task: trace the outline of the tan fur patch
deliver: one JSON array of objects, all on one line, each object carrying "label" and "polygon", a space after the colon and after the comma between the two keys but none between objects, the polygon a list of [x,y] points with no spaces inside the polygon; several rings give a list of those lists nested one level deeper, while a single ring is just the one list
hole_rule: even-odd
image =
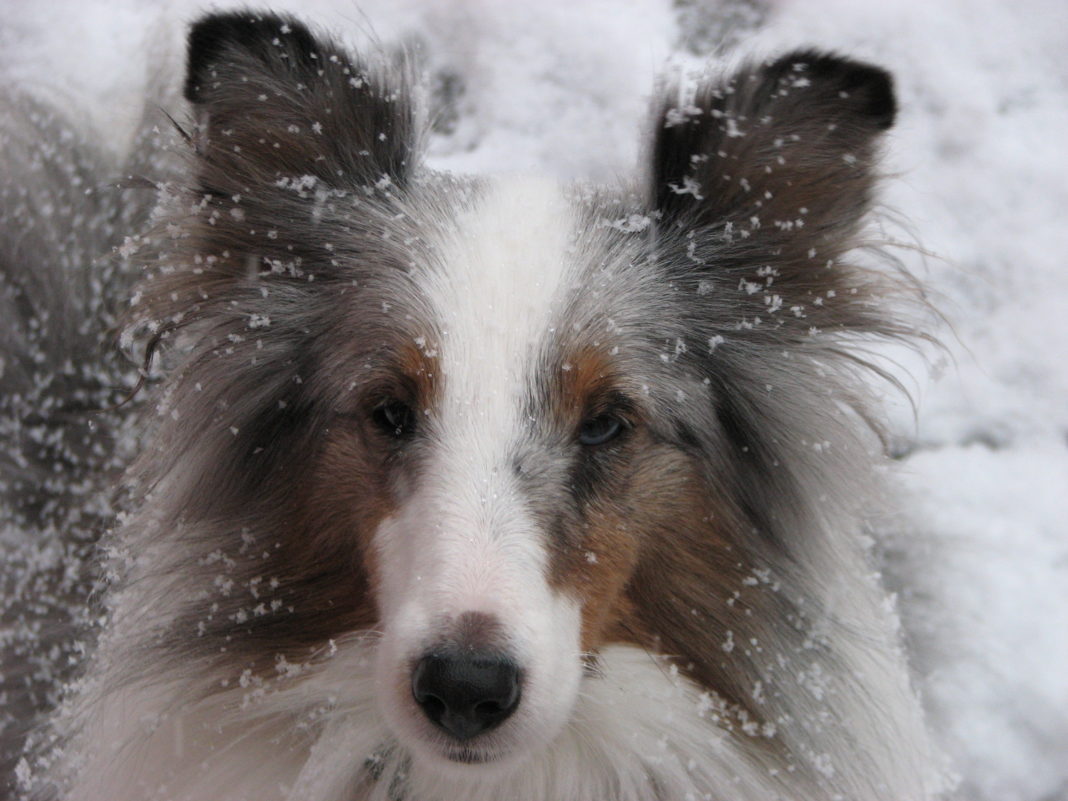
[{"label": "tan fur patch", "polygon": [[[311,469],[293,501],[291,532],[279,545],[283,553],[271,556],[274,564],[282,565],[287,583],[303,596],[297,600],[310,614],[300,639],[318,643],[346,634],[372,629],[379,618],[375,600],[379,574],[376,549],[370,546],[372,538],[382,521],[397,510],[394,471],[405,469],[392,458],[388,437],[374,428],[369,399],[360,411],[337,417],[329,428]],[[419,416],[434,405],[440,386],[437,375],[437,360],[414,345],[401,349],[388,373],[386,393],[393,392]]]},{"label": "tan fur patch", "polygon": [[615,369],[609,356],[599,349],[591,347],[583,349],[564,361],[561,366],[559,380],[560,391],[552,396],[557,405],[556,412],[557,419],[573,419],[589,411],[592,403],[611,389],[614,384]]},{"label": "tan fur patch", "polygon": [[442,382],[440,376],[440,363],[435,349],[427,343],[426,339],[420,338],[402,347],[397,362],[400,374],[404,376],[405,382],[413,386],[414,396],[410,400],[413,410],[420,414],[426,410],[433,408],[439,400]]},{"label": "tan fur patch", "polygon": [[[675,445],[658,440],[632,410],[631,428],[618,443],[592,447],[614,448],[613,452],[597,456],[599,476],[576,514],[563,513],[551,560],[550,579],[555,588],[574,594],[582,605],[581,648],[590,655],[611,643],[631,644],[670,659],[681,671],[715,694],[736,719],[757,719],[730,653],[734,641],[753,640],[763,620],[773,619],[779,610],[767,610],[768,594],[750,586],[756,564],[740,550],[732,534],[742,518],[712,485],[692,457]],[[590,349],[568,360],[555,401],[560,418],[579,426],[584,415],[597,415],[600,400],[620,391],[609,356]]]}]

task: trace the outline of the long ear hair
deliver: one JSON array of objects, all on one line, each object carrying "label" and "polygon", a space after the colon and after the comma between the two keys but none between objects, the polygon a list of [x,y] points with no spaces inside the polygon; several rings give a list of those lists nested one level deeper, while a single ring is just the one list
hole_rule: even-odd
[{"label": "long ear hair", "polygon": [[[759,364],[769,374],[804,377],[802,365],[818,361],[834,382],[839,401],[864,417],[881,437],[882,432],[865,409],[866,390],[852,373],[868,369],[902,387],[863,352],[865,341],[924,339],[916,321],[928,310],[910,277],[861,266],[850,254],[865,241],[865,227],[872,204],[882,140],[894,122],[897,107],[891,76],[880,68],[827,53],[801,49],[765,63],[744,65],[728,78],[703,80],[687,96],[678,82],[663,87],[655,108],[647,197],[658,217],[655,236],[658,256],[680,287],[690,287],[700,298],[690,304],[695,329],[704,330],[714,364],[706,368],[711,381],[724,383],[724,365],[748,375]],[[768,404],[741,396],[736,387],[768,383],[731,380],[722,412],[725,429],[736,432],[759,425]]]},{"label": "long ear hair", "polygon": [[[292,18],[247,12],[208,15],[193,25],[188,40],[188,64],[184,92],[195,113],[189,186],[177,188],[162,206],[162,223],[181,235],[156,237],[162,242],[156,278],[142,289],[134,320],[167,330],[188,325],[225,306],[246,279],[268,274],[307,280],[307,265],[315,265],[322,278],[336,258],[329,236],[334,218],[348,217],[346,236],[373,225],[374,211],[407,186],[417,160],[418,142],[409,78],[403,69],[370,68]],[[381,248],[373,236],[366,239],[367,249]]]},{"label": "long ear hair", "polygon": [[703,266],[708,289],[723,288],[756,317],[761,316],[780,337],[805,338],[811,329],[878,329],[886,324],[862,291],[867,278],[838,260],[857,244],[857,235],[871,204],[880,139],[895,121],[896,103],[890,75],[880,68],[817,51],[796,51],[766,64],[745,66],[727,80],[702,82],[691,99],[681,98],[679,86],[667,86],[657,107],[649,195],[660,216],[661,251],[672,251],[692,268]]},{"label": "long ear hair", "polygon": [[[750,714],[778,722],[778,735],[797,761],[792,797],[923,798],[928,747],[887,611],[866,559],[857,527],[863,504],[871,497],[871,448],[862,423],[871,421],[867,368],[880,369],[864,356],[864,342],[913,338],[911,287],[896,277],[856,263],[851,252],[861,244],[877,178],[880,141],[895,119],[896,103],[891,78],[882,68],[806,49],[763,63],[747,63],[726,79],[705,79],[686,94],[678,84],[665,86],[656,103],[646,196],[653,211],[655,256],[695,345],[678,354],[677,361],[705,380],[711,405],[696,436],[708,437],[702,451],[716,496],[729,511],[709,527],[730,537],[730,565],[745,563],[753,575],[741,581],[739,601],[718,602],[728,593],[708,592],[709,581],[694,580],[698,560],[736,581],[709,556],[709,531],[675,538],[657,552],[656,580],[674,588],[670,599],[642,597],[637,605],[653,630],[683,633],[672,646],[711,673],[704,686],[729,687],[744,704],[754,683],[764,687],[767,700],[751,706]],[[834,778],[823,777],[817,754],[824,748],[839,759]],[[827,680],[826,692],[812,693],[804,678],[810,667]],[[700,607],[722,617],[709,627],[689,612]],[[719,647],[723,631],[754,647]],[[800,791],[804,769],[821,792]],[[816,719],[828,723],[817,735],[807,725]]]},{"label": "long ear hair", "polygon": [[184,93],[200,115],[207,138],[200,143],[203,165],[200,176],[204,190],[212,191],[212,178],[229,185],[236,180],[272,183],[280,177],[313,176],[331,186],[360,186],[386,180],[405,185],[413,167],[414,119],[407,93],[345,52],[329,38],[313,36],[306,26],[289,17],[239,12],[207,16],[192,27],[188,41],[188,62]]}]

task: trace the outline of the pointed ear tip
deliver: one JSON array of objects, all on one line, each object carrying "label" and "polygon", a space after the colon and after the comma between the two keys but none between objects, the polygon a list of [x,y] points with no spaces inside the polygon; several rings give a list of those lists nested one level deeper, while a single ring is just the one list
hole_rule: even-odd
[{"label": "pointed ear tip", "polygon": [[877,67],[869,67],[877,77],[870,89],[870,97],[868,107],[868,111],[877,121],[880,128],[886,130],[893,126],[898,112],[898,104],[892,76],[889,72]]},{"label": "pointed ear tip", "polygon": [[202,16],[191,25],[187,40],[186,78],[183,89],[183,95],[190,103],[198,103],[202,101],[203,76],[219,59],[226,48],[239,48],[254,49],[259,43],[270,42],[280,36],[287,36],[302,49],[313,48],[314,38],[303,24],[291,18],[269,13],[229,12],[217,12]]},{"label": "pointed ear tip", "polygon": [[768,67],[771,74],[782,74],[789,71],[802,70],[815,80],[825,82],[829,86],[852,97],[854,110],[869,118],[879,130],[889,129],[894,124],[898,109],[893,77],[889,71],[877,65],[828,52],[810,49],[792,52],[779,58]]},{"label": "pointed ear tip", "polygon": [[855,96],[859,91],[863,93],[863,103],[860,109],[870,117],[881,130],[889,129],[895,121],[898,107],[892,74],[881,67],[863,62],[843,59],[843,83]]}]

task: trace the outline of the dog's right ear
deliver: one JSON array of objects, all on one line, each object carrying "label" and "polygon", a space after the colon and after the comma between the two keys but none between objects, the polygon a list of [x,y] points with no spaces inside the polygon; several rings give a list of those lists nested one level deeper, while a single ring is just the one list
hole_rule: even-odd
[{"label": "dog's right ear", "polygon": [[291,18],[243,11],[208,15],[192,25],[188,41],[188,64],[183,94],[196,108],[201,126],[197,147],[205,162],[202,171],[205,192],[238,192],[242,183],[255,185],[310,176],[331,186],[344,189],[380,184],[384,178],[402,187],[412,170],[415,119],[403,80],[390,81],[351,58],[331,40],[313,35],[307,27]]}]

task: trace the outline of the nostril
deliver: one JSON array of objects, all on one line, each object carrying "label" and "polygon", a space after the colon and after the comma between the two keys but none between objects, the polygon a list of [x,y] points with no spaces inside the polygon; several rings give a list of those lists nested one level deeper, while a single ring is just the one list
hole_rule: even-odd
[{"label": "nostril", "polygon": [[421,697],[417,696],[416,699],[428,717],[436,723],[441,719],[446,710],[446,706],[444,702],[436,696],[427,694]]},{"label": "nostril", "polygon": [[460,740],[466,740],[499,725],[513,713],[518,706],[520,694],[520,671],[510,659],[494,653],[474,652],[459,654],[433,653],[423,657],[415,666],[412,676],[412,690],[413,698],[430,721]]}]

